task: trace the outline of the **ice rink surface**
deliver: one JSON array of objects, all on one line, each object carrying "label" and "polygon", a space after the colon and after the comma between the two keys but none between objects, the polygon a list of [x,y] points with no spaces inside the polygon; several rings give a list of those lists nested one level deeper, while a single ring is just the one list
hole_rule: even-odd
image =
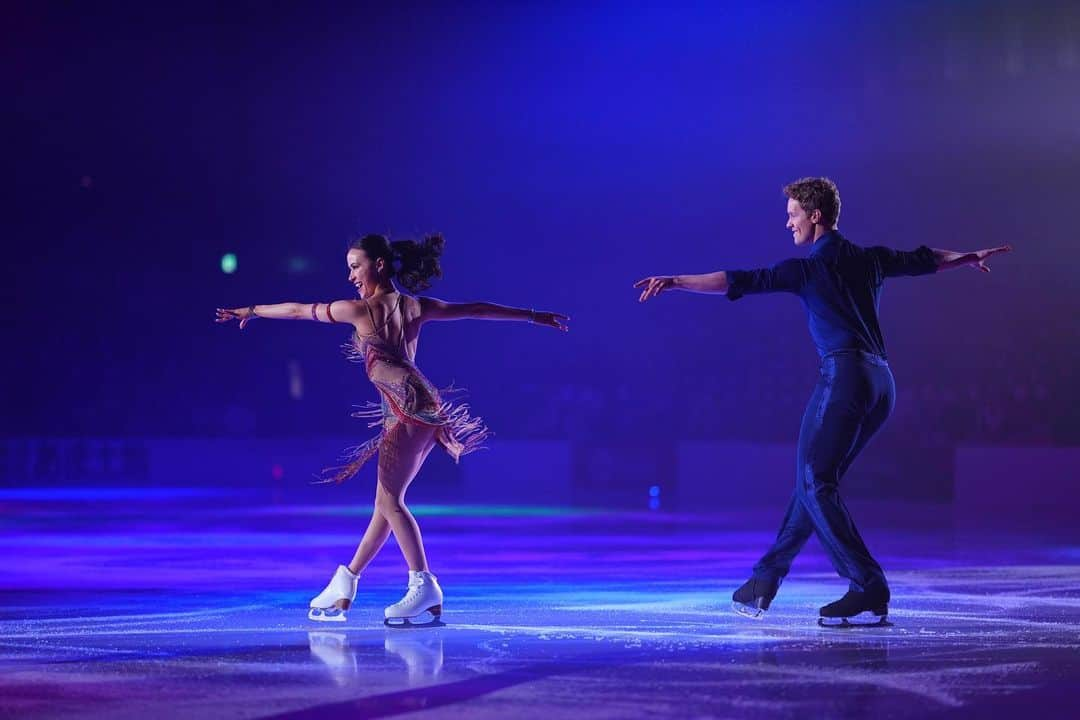
[{"label": "ice rink surface", "polygon": [[399,631],[382,626],[382,609],[405,591],[406,569],[392,540],[361,580],[356,602],[345,624],[310,622],[306,603],[350,556],[371,508],[360,505],[260,505],[240,496],[196,490],[1,490],[3,574],[0,578],[0,718],[176,718],[349,717],[556,718],[1067,717],[1080,694],[1080,545],[1031,535],[959,534],[900,516],[887,527],[862,526],[863,535],[889,574],[893,596],[889,626],[869,629],[821,629],[815,623],[818,607],[846,591],[813,539],[763,621],[748,620],[731,612],[729,596],[770,541],[783,509],[716,515],[598,511],[538,507],[416,506],[432,565],[446,594],[442,627]]}]

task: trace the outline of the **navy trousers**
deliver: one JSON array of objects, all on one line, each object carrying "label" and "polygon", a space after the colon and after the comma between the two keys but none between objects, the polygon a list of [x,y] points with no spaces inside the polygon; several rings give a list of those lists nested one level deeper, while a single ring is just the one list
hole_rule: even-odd
[{"label": "navy trousers", "polygon": [[840,496],[839,483],[855,458],[888,418],[895,404],[895,383],[886,360],[879,356],[859,351],[838,351],[822,358],[819,380],[804,413],[798,442],[796,486],[775,543],[754,567],[754,577],[781,579],[789,572],[793,560],[813,532],[818,538],[837,572],[849,581],[849,588],[860,592],[869,588],[888,588],[884,572],[867,548]]}]

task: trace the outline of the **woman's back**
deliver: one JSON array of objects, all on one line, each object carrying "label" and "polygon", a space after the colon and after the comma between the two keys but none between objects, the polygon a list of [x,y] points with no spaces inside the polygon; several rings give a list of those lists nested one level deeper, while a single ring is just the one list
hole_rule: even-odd
[{"label": "woman's back", "polygon": [[369,347],[380,355],[397,356],[411,363],[415,362],[420,326],[420,304],[418,298],[395,292],[361,300],[356,302],[364,306],[364,312],[357,313],[358,318],[354,325],[361,352],[367,354]]}]

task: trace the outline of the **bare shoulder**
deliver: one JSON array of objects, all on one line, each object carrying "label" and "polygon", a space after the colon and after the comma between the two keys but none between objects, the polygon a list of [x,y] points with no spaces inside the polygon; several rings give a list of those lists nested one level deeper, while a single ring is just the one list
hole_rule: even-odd
[{"label": "bare shoulder", "polygon": [[444,301],[428,296],[413,296],[412,299],[416,301],[417,305],[422,309],[425,309],[443,304],[445,304]]},{"label": "bare shoulder", "polygon": [[362,299],[347,299],[332,302],[329,307],[333,321],[341,323],[349,323],[361,330],[365,327],[370,326],[369,314],[366,301]]},{"label": "bare shoulder", "polygon": [[412,299],[416,302],[417,308],[417,318],[422,322],[434,319],[438,319],[445,310],[449,304],[444,301],[436,298],[425,296],[417,296]]},{"label": "bare shoulder", "polygon": [[[345,320],[345,316],[351,316],[360,313],[366,313],[366,301],[362,299],[346,299],[334,301],[330,303],[335,315],[335,319]],[[337,317],[339,309],[343,317],[339,318]]]}]

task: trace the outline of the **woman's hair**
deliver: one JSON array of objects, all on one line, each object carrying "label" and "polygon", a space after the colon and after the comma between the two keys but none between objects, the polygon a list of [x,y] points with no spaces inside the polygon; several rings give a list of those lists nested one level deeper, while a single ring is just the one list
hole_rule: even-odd
[{"label": "woman's hair", "polygon": [[373,263],[380,258],[384,260],[391,276],[410,294],[430,288],[432,279],[442,277],[440,258],[444,248],[445,242],[441,234],[435,233],[424,237],[423,241],[401,240],[390,241],[384,235],[372,234],[366,235],[352,242],[349,249],[362,249]]}]

